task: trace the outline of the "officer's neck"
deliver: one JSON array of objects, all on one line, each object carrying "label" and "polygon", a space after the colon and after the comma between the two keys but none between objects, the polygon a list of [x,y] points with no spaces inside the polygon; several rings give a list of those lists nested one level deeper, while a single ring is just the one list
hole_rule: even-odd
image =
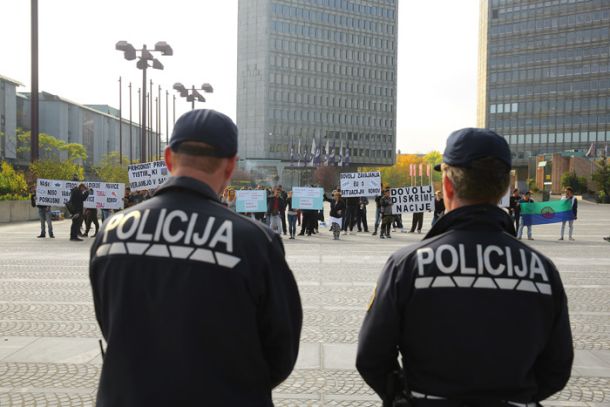
[{"label": "officer's neck", "polygon": [[206,184],[215,192],[219,195],[225,188],[226,184],[226,180],[222,176],[222,172],[218,171],[212,174],[188,167],[181,167],[177,168],[174,168],[170,175],[177,177],[189,177]]},{"label": "officer's neck", "polygon": [[445,197],[444,199],[445,209],[445,213],[448,213],[454,210],[458,209],[462,207],[476,205],[487,204],[494,205],[494,203],[492,202],[481,200],[469,200],[463,199],[456,196],[451,198]]}]

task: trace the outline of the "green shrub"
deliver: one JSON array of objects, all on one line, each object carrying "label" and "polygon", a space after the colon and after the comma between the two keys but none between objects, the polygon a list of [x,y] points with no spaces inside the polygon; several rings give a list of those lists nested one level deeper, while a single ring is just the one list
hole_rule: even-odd
[{"label": "green shrub", "polygon": [[28,194],[27,185],[24,174],[14,170],[13,166],[3,161],[0,165],[0,200],[27,199]]},{"label": "green shrub", "polygon": [[565,188],[569,186],[573,189],[575,194],[581,194],[587,192],[587,181],[586,177],[578,177],[575,172],[567,172],[562,175],[561,180],[561,186]]}]

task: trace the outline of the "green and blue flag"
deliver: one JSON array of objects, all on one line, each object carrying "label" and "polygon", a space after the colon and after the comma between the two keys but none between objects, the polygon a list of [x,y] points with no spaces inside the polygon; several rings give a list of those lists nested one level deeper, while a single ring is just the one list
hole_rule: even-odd
[{"label": "green and blue flag", "polygon": [[542,224],[557,223],[572,220],[574,219],[574,214],[572,210],[572,200],[558,200],[542,202],[521,203],[521,213],[523,225],[533,225]]}]

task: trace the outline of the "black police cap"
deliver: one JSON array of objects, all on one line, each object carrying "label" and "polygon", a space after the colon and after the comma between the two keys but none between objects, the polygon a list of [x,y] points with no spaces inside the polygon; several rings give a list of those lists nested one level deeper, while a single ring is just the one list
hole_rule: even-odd
[{"label": "black police cap", "polygon": [[[491,130],[479,128],[465,128],[453,132],[448,138],[443,156],[443,162],[451,166],[469,168],[472,162],[486,157],[495,158],[506,164],[509,171],[512,166],[512,159],[510,149],[505,139]],[[435,171],[440,171],[440,164],[435,166]]]},{"label": "black police cap", "polygon": [[[182,115],[175,123],[171,138],[169,142],[169,147],[174,151],[179,151],[180,144],[188,141],[205,143],[212,148],[205,150],[199,149],[194,153],[219,157],[224,158],[229,158],[233,157],[237,154],[238,144],[238,132],[235,123],[227,116],[214,110],[208,109],[199,109],[190,111]],[[180,152],[188,153],[188,151],[180,149]]]}]

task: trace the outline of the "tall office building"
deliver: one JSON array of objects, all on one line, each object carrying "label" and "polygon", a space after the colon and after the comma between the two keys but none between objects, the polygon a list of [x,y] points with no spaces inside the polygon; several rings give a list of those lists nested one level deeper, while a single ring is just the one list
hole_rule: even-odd
[{"label": "tall office building", "polygon": [[515,166],[524,168],[536,155],[569,150],[587,151],[593,143],[601,147],[610,141],[610,40],[609,36],[610,14],[610,0],[481,0],[479,96],[478,117],[479,125],[491,128],[507,138],[513,152]]},{"label": "tall office building", "polygon": [[335,150],[337,158],[342,145],[344,155],[349,146],[350,163],[356,165],[390,165],[395,161],[396,131],[397,0],[239,0],[237,119],[240,140],[239,153],[241,159],[292,161],[297,159],[299,144],[303,153],[311,153],[313,141],[323,156],[327,145]]}]

